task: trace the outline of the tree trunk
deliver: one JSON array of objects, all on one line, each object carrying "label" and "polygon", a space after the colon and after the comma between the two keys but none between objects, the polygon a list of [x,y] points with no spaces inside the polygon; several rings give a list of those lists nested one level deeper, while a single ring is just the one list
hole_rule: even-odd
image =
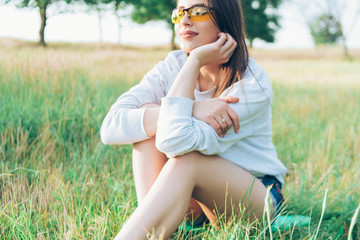
[{"label": "tree trunk", "polygon": [[252,49],[253,47],[253,40],[255,39],[252,39],[248,38],[249,42],[249,48]]},{"label": "tree trunk", "polygon": [[118,43],[121,43],[121,31],[122,29],[121,18],[120,14],[116,12],[116,11],[115,9],[115,14],[117,22],[118,34]]},{"label": "tree trunk", "polygon": [[175,39],[176,35],[175,32],[174,27],[171,27],[172,32],[171,43],[171,48],[172,50],[176,50]]},{"label": "tree trunk", "polygon": [[102,23],[102,13],[100,8],[97,8],[98,14],[98,19],[99,27],[98,25],[99,29],[99,41],[100,43],[103,42],[103,38]]},{"label": "tree trunk", "polygon": [[338,26],[338,31],[339,31],[342,44],[344,53],[344,57],[347,58],[349,58],[350,57],[347,45],[346,44],[346,38],[343,31],[342,23],[339,20],[337,24]]},{"label": "tree trunk", "polygon": [[346,40],[344,36],[342,36],[343,49],[345,58],[349,58],[350,57],[347,45],[346,44]]},{"label": "tree trunk", "polygon": [[346,38],[343,33],[341,29],[341,39],[343,50],[344,56],[345,58],[349,58],[350,57],[347,45],[346,44]]},{"label": "tree trunk", "polygon": [[39,7],[41,20],[41,24],[39,34],[39,45],[43,45],[41,46],[46,47],[45,39],[44,36],[46,24],[47,17],[46,14],[46,7],[47,7],[46,5],[42,7]]}]

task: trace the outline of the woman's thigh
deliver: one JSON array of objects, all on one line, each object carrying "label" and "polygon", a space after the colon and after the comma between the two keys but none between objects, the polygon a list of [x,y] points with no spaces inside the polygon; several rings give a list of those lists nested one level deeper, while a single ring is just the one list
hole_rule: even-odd
[{"label": "woman's thigh", "polygon": [[238,213],[242,212],[241,208],[244,208],[246,213],[255,213],[255,217],[261,217],[264,209],[264,202],[266,194],[266,188],[260,181],[247,171],[239,166],[217,155],[209,156],[201,154],[197,152],[193,152],[176,158],[178,162],[182,161],[182,164],[188,164],[193,166],[195,181],[195,186],[192,197],[206,205],[209,209],[218,211],[221,214],[226,212],[227,216],[231,216],[233,212]]}]

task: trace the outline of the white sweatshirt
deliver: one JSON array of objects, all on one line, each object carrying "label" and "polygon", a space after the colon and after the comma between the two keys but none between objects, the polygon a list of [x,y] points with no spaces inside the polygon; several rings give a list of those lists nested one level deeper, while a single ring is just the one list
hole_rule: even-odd
[{"label": "white sweatshirt", "polygon": [[[213,128],[204,122],[192,117],[193,100],[182,97],[166,97],[171,85],[187,59],[185,53],[181,51],[170,52],[165,60],[159,63],[145,75],[142,81],[120,97],[112,107],[104,120],[100,131],[103,144],[129,144],[147,139],[143,124],[145,109],[139,107],[147,103],[161,104],[156,136],[156,148],[170,157],[181,155],[193,151],[198,151],[207,155],[212,155],[216,154],[240,166],[256,176],[273,175],[281,182],[286,171],[285,167],[278,158],[272,142],[271,104],[272,96],[272,90],[267,74],[254,60],[250,58],[248,67],[241,82],[235,83],[233,87],[225,90],[221,96],[229,95],[239,97],[239,102],[234,104],[228,104],[239,115],[240,127],[239,133],[235,133],[232,126],[223,138],[219,137]],[[210,99],[214,93],[214,89],[200,93],[197,86],[194,93],[194,100],[201,100]]]}]

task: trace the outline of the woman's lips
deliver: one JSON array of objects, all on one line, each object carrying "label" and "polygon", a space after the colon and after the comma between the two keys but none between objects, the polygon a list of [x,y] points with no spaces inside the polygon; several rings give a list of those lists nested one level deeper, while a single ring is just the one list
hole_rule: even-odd
[{"label": "woman's lips", "polygon": [[198,35],[198,34],[197,32],[189,31],[184,31],[180,33],[180,36],[185,39],[189,39],[194,37]]}]

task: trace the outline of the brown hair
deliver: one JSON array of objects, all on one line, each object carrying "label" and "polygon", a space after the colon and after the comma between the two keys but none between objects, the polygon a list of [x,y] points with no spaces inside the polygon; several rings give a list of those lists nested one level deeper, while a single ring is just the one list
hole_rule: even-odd
[{"label": "brown hair", "polygon": [[235,82],[240,81],[248,65],[249,58],[247,46],[245,41],[246,37],[245,27],[243,14],[240,0],[204,0],[206,4],[210,7],[214,9],[210,14],[214,23],[215,23],[221,32],[229,33],[235,40],[238,44],[232,56],[228,62],[222,65],[221,70],[220,68],[218,87],[213,97],[219,97],[223,91],[227,88],[234,84]]}]

